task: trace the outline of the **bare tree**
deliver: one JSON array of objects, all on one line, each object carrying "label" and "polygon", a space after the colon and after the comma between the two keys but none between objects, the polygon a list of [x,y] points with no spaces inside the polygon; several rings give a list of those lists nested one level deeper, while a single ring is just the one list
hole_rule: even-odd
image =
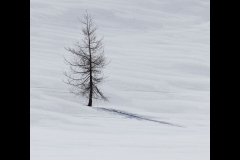
[{"label": "bare tree", "polygon": [[83,96],[89,99],[88,106],[92,106],[92,99],[101,99],[107,101],[107,97],[99,90],[98,84],[102,82],[105,77],[104,77],[102,73],[102,69],[108,64],[104,55],[104,49],[102,43],[102,38],[97,41],[96,32],[97,28],[93,21],[92,17],[87,12],[83,17],[83,21],[81,21],[83,25],[82,30],[84,37],[82,40],[82,43],[78,42],[75,44],[75,48],[64,48],[73,54],[73,59],[69,61],[64,58],[66,63],[71,66],[69,72],[63,72],[68,79],[65,83],[71,85],[70,92],[78,95]]}]

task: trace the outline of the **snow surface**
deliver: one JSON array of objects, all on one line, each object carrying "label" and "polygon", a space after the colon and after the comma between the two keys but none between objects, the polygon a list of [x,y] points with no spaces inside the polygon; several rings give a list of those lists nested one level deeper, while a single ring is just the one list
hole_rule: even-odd
[{"label": "snow surface", "polygon": [[[209,0],[96,0],[92,1],[86,0],[30,0],[30,156],[32,160],[206,160],[210,159],[210,4]],[[86,106],[87,100],[69,93],[69,87],[61,81],[66,77],[62,74],[62,70],[68,70],[68,66],[64,64],[63,57],[71,58],[70,53],[63,47],[73,47],[74,43],[82,38],[81,25],[78,20],[82,18],[85,10],[89,11],[98,27],[97,33],[99,37],[104,36],[105,55],[111,62],[104,71],[105,75],[110,77],[100,86],[104,93],[110,98],[110,102],[95,102],[92,108]]]}]

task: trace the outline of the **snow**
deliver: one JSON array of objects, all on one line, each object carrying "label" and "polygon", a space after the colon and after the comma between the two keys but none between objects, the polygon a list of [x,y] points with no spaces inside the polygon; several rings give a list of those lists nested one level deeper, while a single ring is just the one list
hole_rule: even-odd
[{"label": "snow", "polygon": [[[30,156],[32,160],[97,160],[101,159],[108,160],[160,160],[210,160],[210,0],[204,0],[147,0],[97,0],[93,1],[81,0],[30,0]],[[63,47],[73,47],[74,43],[82,38],[81,25],[78,20],[82,18],[85,10],[89,11],[98,27],[97,33],[98,37],[104,36],[105,55],[111,62],[104,70],[104,74],[109,77],[100,87],[105,94],[110,98],[110,102],[94,101],[92,108],[86,106],[87,100],[69,93],[69,87],[61,81],[65,78],[62,71],[68,70],[68,66],[64,64],[63,57],[71,58],[71,54]]]}]

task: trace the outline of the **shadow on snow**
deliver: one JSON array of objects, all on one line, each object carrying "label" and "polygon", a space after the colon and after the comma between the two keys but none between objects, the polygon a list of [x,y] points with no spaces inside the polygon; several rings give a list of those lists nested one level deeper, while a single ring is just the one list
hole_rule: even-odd
[{"label": "shadow on snow", "polygon": [[142,120],[154,122],[162,124],[171,125],[171,126],[184,127],[179,125],[178,125],[162,121],[158,121],[158,120],[151,119],[147,117],[142,116],[135,114],[123,111],[109,108],[97,108],[93,107],[93,108],[98,110],[107,112],[120,115],[126,117],[126,118],[130,118],[140,120]]}]

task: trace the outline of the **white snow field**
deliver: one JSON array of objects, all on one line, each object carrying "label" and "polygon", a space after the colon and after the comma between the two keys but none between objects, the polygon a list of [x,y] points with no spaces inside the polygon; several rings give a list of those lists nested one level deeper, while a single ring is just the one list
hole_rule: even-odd
[{"label": "white snow field", "polygon": [[[30,0],[30,154],[31,160],[206,160],[210,159],[210,4],[209,0],[96,0],[92,1],[86,0]],[[69,93],[69,86],[61,81],[65,78],[62,71],[70,68],[64,63],[63,56],[69,59],[72,55],[63,47],[74,47],[75,42],[82,39],[81,24],[78,20],[82,18],[87,9],[98,26],[97,34],[99,38],[104,36],[105,55],[111,62],[104,70],[104,75],[109,77],[100,87],[109,98],[109,102],[95,101],[92,108],[86,106],[87,100]]]}]

